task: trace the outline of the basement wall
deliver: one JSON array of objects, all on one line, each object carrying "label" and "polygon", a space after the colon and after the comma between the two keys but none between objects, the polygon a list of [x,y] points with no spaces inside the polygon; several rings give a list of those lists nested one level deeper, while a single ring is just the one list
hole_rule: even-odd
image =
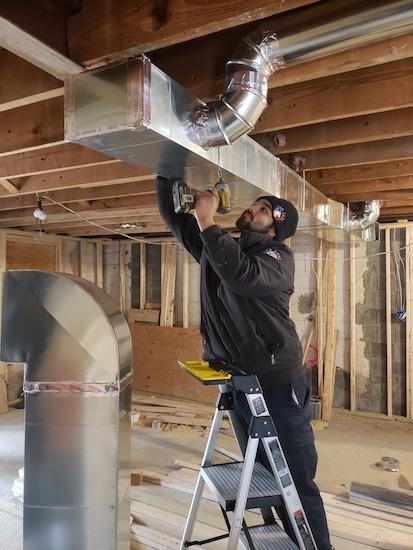
[{"label": "basement wall", "polygon": [[[380,241],[364,242],[352,236],[337,242],[333,268],[335,289],[331,290],[331,261],[329,257],[331,244],[313,234],[300,232],[290,241],[296,260],[295,292],[291,301],[291,313],[304,348],[307,373],[315,395],[320,395],[320,380],[324,381],[330,362],[333,373],[332,402],[334,406],[374,414],[412,418],[412,331],[413,294],[411,290],[413,224],[394,224],[381,228]],[[37,269],[54,270],[79,275],[101,286],[120,305],[126,317],[140,304],[142,313],[148,313],[147,307],[160,309],[161,303],[145,303],[145,286],[158,285],[156,292],[148,292],[152,300],[158,296],[161,302],[159,273],[160,243],[154,244],[149,258],[158,256],[158,268],[133,262],[132,247],[141,246],[140,242],[74,239],[4,230],[0,235],[0,269]],[[163,386],[150,387],[151,354],[168,353],[171,358],[174,351],[185,350],[183,360],[199,358],[201,351],[199,329],[200,312],[198,264],[178,246],[175,266],[176,274],[174,297],[175,313],[170,327],[159,327],[159,320],[132,324],[133,331],[143,329],[138,341],[144,346],[143,330],[151,330],[150,347],[141,350],[134,348],[136,370],[147,391],[159,391],[169,395],[186,392],[181,383],[176,383],[176,356],[162,375],[162,362],[157,362],[157,379]],[[22,366],[3,365],[0,374],[6,373],[8,400],[16,399],[22,385]],[[407,312],[407,320],[399,320],[397,312],[404,307]],[[142,273],[146,273],[144,287],[139,286]],[[158,328],[162,328],[162,338],[155,336]],[[177,332],[169,329],[179,329],[179,350],[176,338]],[[331,362],[327,359],[332,349],[335,353]],[[328,331],[331,318],[334,331]],[[141,271],[137,278],[136,269]]]},{"label": "basement wall", "polygon": [[[314,396],[319,394],[319,378],[325,376],[327,356],[331,348],[335,348],[332,364],[333,389],[332,406],[381,415],[407,416],[406,393],[406,323],[396,319],[398,287],[405,288],[406,282],[403,274],[397,279],[394,261],[394,251],[390,251],[386,256],[383,229],[380,242],[364,242],[353,236],[341,237],[336,245],[334,271],[334,290],[328,288],[329,243],[320,239],[315,234],[299,233],[290,241],[296,260],[295,292],[291,301],[291,313],[304,348],[307,374],[312,386]],[[174,327],[199,328],[200,314],[198,264],[189,257],[187,276],[183,274],[184,250],[178,245]],[[392,229],[392,247],[397,240],[399,248],[405,247],[405,229]],[[327,322],[331,317],[330,303],[334,295],[334,324],[333,339],[328,340]],[[390,280],[386,274],[386,257],[389,258]],[[108,270],[116,270],[115,254]],[[193,356],[180,359],[197,358],[198,345]],[[385,309],[390,297],[390,315]],[[391,360],[387,349],[392,346]],[[184,280],[187,281],[185,299]],[[185,326],[183,312],[187,312]],[[405,262],[402,250],[401,263]]]}]

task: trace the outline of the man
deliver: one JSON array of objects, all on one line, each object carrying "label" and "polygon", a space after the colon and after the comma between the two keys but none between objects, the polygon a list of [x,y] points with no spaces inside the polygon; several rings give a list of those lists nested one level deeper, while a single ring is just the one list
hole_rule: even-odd
[{"label": "man", "polygon": [[[216,224],[214,217],[219,203],[218,194],[214,186],[208,186],[206,191],[194,191],[195,204],[194,213],[175,214],[171,193],[173,180],[158,175],[156,186],[159,210],[163,219],[175,237],[190,253],[201,266],[201,329],[205,361],[220,361],[234,365],[258,377],[268,409],[276,427],[284,453],[317,545],[317,550],[327,550],[331,548],[323,504],[317,487],[313,481],[316,473],[317,457],[309,412],[310,390],[302,364],[302,348],[293,322],[289,316],[289,302],[294,286],[294,260],[292,250],[283,242],[294,234],[298,223],[298,213],[290,202],[271,196],[262,196],[242,213],[236,224],[241,233],[239,239],[234,238]],[[250,414],[243,392],[234,392],[234,408],[247,425]],[[284,528],[292,534],[284,519]]]}]

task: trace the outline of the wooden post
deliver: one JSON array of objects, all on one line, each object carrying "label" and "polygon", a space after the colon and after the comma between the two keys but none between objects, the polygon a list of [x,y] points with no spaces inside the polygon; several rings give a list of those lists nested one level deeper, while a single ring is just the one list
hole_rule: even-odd
[{"label": "wooden post", "polygon": [[350,233],[350,274],[349,272],[350,280],[350,410],[354,412],[357,406],[356,395],[357,368],[356,349],[356,341],[355,321],[356,299],[355,293],[356,287],[355,272],[356,274],[355,265],[355,236]]},{"label": "wooden post", "polygon": [[322,398],[324,390],[324,333],[324,327],[323,318],[324,320],[323,309],[324,302],[323,281],[324,264],[323,255],[323,240],[319,236],[318,240],[317,255],[317,335],[318,357],[317,367],[318,371],[318,396]]},{"label": "wooden post", "polygon": [[175,243],[165,242],[161,244],[161,307],[160,326],[173,326],[174,313],[175,293],[176,270],[177,250],[177,246]]},{"label": "wooden post", "polygon": [[140,309],[145,309],[146,301],[146,243],[141,241],[140,246],[140,294],[139,305]]},{"label": "wooden post", "polygon": [[97,242],[96,245],[96,284],[101,288],[103,288],[103,247],[102,242]]},{"label": "wooden post", "polygon": [[[6,375],[6,371],[7,367],[5,363],[0,363],[0,413],[4,413],[8,411],[8,399],[7,392]],[[6,269],[6,231],[0,231],[0,277]],[[2,293],[0,291],[0,304],[2,301]],[[0,285],[0,290],[2,291],[2,284]]]},{"label": "wooden post", "polygon": [[393,414],[392,407],[392,388],[393,384],[392,375],[392,336],[391,313],[391,300],[392,296],[391,281],[391,229],[387,227],[385,230],[385,282],[386,286],[385,289],[386,311],[386,364],[387,382],[386,386],[387,398],[387,414],[390,418]]},{"label": "wooden post", "polygon": [[187,250],[183,248],[183,259],[182,282],[182,297],[183,305],[182,303],[183,311],[183,328],[189,328],[189,254]]},{"label": "wooden post", "polygon": [[331,421],[332,404],[334,391],[335,347],[335,339],[336,335],[335,326],[335,301],[336,279],[336,254],[337,246],[336,242],[330,242],[327,255],[328,259],[327,264],[327,294],[326,333],[325,359],[324,366],[324,388],[322,400],[322,419],[326,421]]},{"label": "wooden post", "polygon": [[413,310],[413,299],[411,287],[411,270],[413,267],[413,255],[410,247],[413,245],[413,229],[411,225],[406,228],[406,270],[405,268],[406,276],[405,287],[406,305],[405,303],[406,311],[406,416],[409,420],[413,418],[413,343],[412,332],[413,324],[412,320]]}]

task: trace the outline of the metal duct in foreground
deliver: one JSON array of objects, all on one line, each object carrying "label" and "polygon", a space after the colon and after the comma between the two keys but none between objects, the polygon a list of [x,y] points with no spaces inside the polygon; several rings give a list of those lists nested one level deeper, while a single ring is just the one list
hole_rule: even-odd
[{"label": "metal duct in foreground", "polygon": [[[327,198],[272,154],[248,136],[242,136],[230,146],[207,150],[194,142],[190,135],[193,111],[202,108],[204,104],[151,63],[144,55],[119,64],[82,73],[69,77],[65,85],[65,138],[69,141],[78,143],[134,165],[157,171],[161,158],[167,167],[165,175],[170,176],[182,171],[182,157],[185,157],[185,179],[191,187],[202,189],[207,182],[215,182],[217,177],[217,167],[222,165],[222,175],[230,188],[232,206],[243,208],[248,206],[259,196],[268,194],[290,200],[299,211],[299,230],[325,230],[324,237],[330,240],[329,229],[347,229],[347,220],[353,216],[343,204]],[[171,149],[170,144],[175,144],[177,152],[164,159],[165,149]],[[341,236],[335,234],[331,237],[335,240]]]},{"label": "metal duct in foreground", "polygon": [[23,541],[24,550],[130,550],[130,506],[129,502],[130,466],[131,341],[127,322],[112,299],[94,284],[75,276],[38,271],[5,271],[3,275],[1,326],[1,360],[8,362],[25,363],[25,437]]},{"label": "metal duct in foreground", "polygon": [[352,8],[340,8],[328,14],[328,20],[319,16],[318,6],[312,7],[308,10],[308,17],[304,27],[279,31],[262,26],[244,39],[226,66],[226,88],[220,100],[211,102],[194,112],[194,118],[191,130],[194,141],[206,149],[229,144],[252,130],[267,105],[267,95],[268,79],[278,70],[290,65],[329,55],[351,48],[407,33],[413,31],[413,0],[387,1],[377,0],[373,2],[367,2],[354,13]]},{"label": "metal duct in foreground", "polygon": [[351,503],[391,513],[410,518],[413,518],[413,497],[405,493],[394,491],[380,487],[356,482],[352,482],[350,486],[349,499]]}]

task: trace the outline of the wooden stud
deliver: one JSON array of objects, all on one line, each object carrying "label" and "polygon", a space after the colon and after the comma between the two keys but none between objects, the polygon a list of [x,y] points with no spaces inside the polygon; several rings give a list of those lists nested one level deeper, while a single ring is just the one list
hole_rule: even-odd
[{"label": "wooden stud", "polygon": [[357,372],[356,345],[355,317],[356,303],[355,293],[356,289],[355,270],[355,236],[350,233],[350,244],[349,248],[350,256],[350,271],[349,275],[350,279],[350,410],[352,411],[356,410],[357,403],[356,400],[356,384],[357,380],[356,376]]},{"label": "wooden stud", "polygon": [[326,334],[326,341],[324,371],[324,389],[322,401],[322,420],[331,421],[332,404],[334,391],[335,349],[335,340],[336,336],[335,325],[335,302],[336,280],[336,260],[337,242],[330,242],[327,257],[327,295]]},{"label": "wooden stud", "polygon": [[413,242],[413,231],[412,226],[406,228],[406,286],[405,290],[406,302],[405,306],[406,308],[406,417],[410,419],[413,417],[413,342],[412,333],[413,325],[412,321],[413,309],[412,282],[413,257],[411,249]]},{"label": "wooden stud", "polygon": [[317,312],[317,334],[318,356],[318,362],[317,366],[318,372],[318,396],[322,398],[324,390],[324,385],[323,381],[324,377],[324,355],[323,351],[324,345],[324,328],[323,317],[324,319],[323,310],[324,299],[323,284],[323,269],[324,265],[323,260],[323,240],[319,236],[318,240],[317,255],[317,295],[318,299]]},{"label": "wooden stud", "polygon": [[184,329],[189,327],[189,253],[185,248],[183,251],[183,257],[182,280],[182,289],[183,325]]},{"label": "wooden stud", "polygon": [[161,303],[161,311],[160,326],[173,326],[174,311],[175,293],[176,270],[177,256],[177,246],[172,243],[162,243],[161,264],[161,292],[162,296]]},{"label": "wooden stud", "polygon": [[103,288],[103,246],[102,242],[97,242],[96,245],[96,283],[98,287]]},{"label": "wooden stud", "polygon": [[146,302],[146,243],[141,240],[140,247],[140,286],[139,290],[140,294],[139,300],[140,308],[145,310]]},{"label": "wooden stud", "polygon": [[393,230],[386,228],[385,231],[385,284],[386,284],[385,291],[386,315],[386,363],[387,385],[386,389],[387,395],[387,414],[390,418],[393,414],[392,405],[392,388],[393,384],[392,369],[392,342],[391,307],[392,290],[391,285],[391,235]]}]

